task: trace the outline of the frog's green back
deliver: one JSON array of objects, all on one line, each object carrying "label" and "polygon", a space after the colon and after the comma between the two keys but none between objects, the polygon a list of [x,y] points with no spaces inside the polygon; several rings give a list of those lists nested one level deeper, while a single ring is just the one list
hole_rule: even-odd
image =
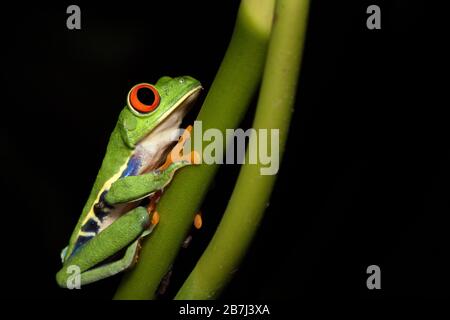
[{"label": "frog's green back", "polygon": [[112,133],[106,150],[106,154],[104,158],[101,166],[88,199],[82,211],[81,215],[70,239],[68,249],[66,253],[66,258],[70,256],[80,235],[81,227],[86,220],[89,219],[89,216],[94,215],[93,208],[94,203],[95,203],[108,180],[109,180],[116,175],[120,175],[127,163],[133,151],[134,150],[125,145],[118,129],[119,123],[118,123]]}]

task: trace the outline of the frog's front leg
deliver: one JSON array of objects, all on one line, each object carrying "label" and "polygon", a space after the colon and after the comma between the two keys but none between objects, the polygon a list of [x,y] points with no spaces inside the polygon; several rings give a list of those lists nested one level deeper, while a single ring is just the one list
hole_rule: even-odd
[{"label": "frog's front leg", "polygon": [[166,169],[162,171],[156,170],[149,173],[137,176],[129,176],[119,179],[112,184],[111,187],[105,196],[105,200],[108,204],[113,205],[120,203],[130,202],[144,198],[158,190],[162,190],[171,180],[176,170],[190,164],[190,162],[184,160],[179,162],[173,163]]},{"label": "frog's front leg", "polygon": [[187,155],[183,155],[183,147],[192,130],[192,126],[189,126],[185,131],[176,145],[167,157],[166,161],[162,166],[155,170],[145,174],[134,176],[128,176],[119,179],[112,184],[105,196],[105,201],[111,205],[139,200],[144,198],[155,192],[164,188],[171,181],[176,170],[189,165],[197,163],[198,156],[196,152],[194,151]]},{"label": "frog's front leg", "polygon": [[[150,221],[150,217],[146,209],[142,207],[138,207],[118,219],[95,237],[88,242],[64,262],[63,268],[57,273],[56,277],[58,284],[62,287],[67,287],[68,283],[69,277],[74,276],[72,267],[76,267],[80,277],[80,284],[83,285],[105,278],[118,273],[130,267],[136,260],[140,239],[152,232],[153,226]],[[104,261],[126,248],[125,254],[121,259],[108,263],[104,263]]]}]

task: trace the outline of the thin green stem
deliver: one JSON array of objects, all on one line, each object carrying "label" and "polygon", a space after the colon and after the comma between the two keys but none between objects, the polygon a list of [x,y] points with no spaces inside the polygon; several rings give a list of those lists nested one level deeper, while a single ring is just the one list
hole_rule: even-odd
[{"label": "thin green stem", "polygon": [[[240,263],[248,248],[262,218],[277,175],[261,175],[260,169],[264,166],[258,165],[244,164],[241,169],[239,177],[224,215],[213,238],[186,281],[177,294],[176,299],[216,299],[238,268]],[[309,4],[309,0],[277,0],[275,16],[258,104],[253,126],[254,128],[279,129],[280,160],[283,153],[291,117],[304,42]]]},{"label": "thin green stem", "polygon": [[[219,70],[197,118],[202,121],[203,129],[214,128],[221,130],[224,135],[227,128],[236,128],[242,119],[252,98],[255,94],[259,85],[263,69],[270,32],[274,5],[274,0],[243,0],[240,6],[235,27],[231,41]],[[144,242],[139,261],[135,268],[125,275],[115,295],[115,299],[154,299],[160,281],[169,269],[191,226],[195,213],[199,208],[219,165],[202,165],[183,169],[177,175],[163,195],[157,209],[161,216],[160,222],[156,229]],[[199,133],[194,132],[194,136]]]}]

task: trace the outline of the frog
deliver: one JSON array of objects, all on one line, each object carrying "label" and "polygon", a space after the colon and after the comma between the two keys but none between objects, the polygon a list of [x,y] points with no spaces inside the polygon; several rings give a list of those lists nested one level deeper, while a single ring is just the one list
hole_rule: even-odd
[{"label": "frog", "polygon": [[183,120],[198,98],[202,89],[201,82],[190,76],[175,77],[163,76],[155,84],[141,83],[134,85],[127,94],[126,103],[111,134],[102,163],[90,193],[68,243],[61,253],[62,267],[56,274],[56,283],[63,288],[69,288],[70,277],[75,269],[79,277],[79,285],[86,285],[112,276],[131,268],[137,263],[142,240],[150,234],[158,224],[160,218],[156,206],[165,189],[169,185],[177,170],[196,163],[197,154],[193,151],[184,154],[184,145],[189,139],[192,126],[188,126],[184,131],[180,127]]}]

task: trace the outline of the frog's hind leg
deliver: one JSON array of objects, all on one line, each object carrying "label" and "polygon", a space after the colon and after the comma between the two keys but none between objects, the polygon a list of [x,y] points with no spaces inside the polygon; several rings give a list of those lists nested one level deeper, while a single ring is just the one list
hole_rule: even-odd
[{"label": "frog's hind leg", "polygon": [[[76,280],[78,275],[81,286],[116,274],[128,268],[134,264],[138,256],[140,239],[152,232],[154,226],[150,221],[150,217],[146,209],[142,207],[137,207],[114,222],[108,227],[86,243],[75,254],[67,259],[64,264],[62,269],[56,274],[56,280],[61,287],[67,287],[72,279]],[[118,260],[110,262],[109,259],[118,253],[125,251],[124,255]],[[78,270],[78,274],[69,271],[75,266]]]},{"label": "frog's hind leg", "polygon": [[138,259],[141,246],[140,244],[141,238],[139,238],[132,243],[126,250],[124,256],[119,260],[115,261],[85,272],[81,274],[81,285],[87,284],[112,276],[132,267],[136,263]]},{"label": "frog's hind leg", "polygon": [[[86,284],[106,278],[131,268],[138,262],[141,249],[142,248],[141,243],[143,238],[151,233],[158,222],[155,223],[155,218],[159,221],[159,217],[158,213],[154,211],[152,216],[151,223],[147,230],[144,231],[141,236],[137,239],[127,248],[123,257],[118,260],[87,271],[81,274],[81,285]],[[158,215],[156,218],[154,215]]]}]

